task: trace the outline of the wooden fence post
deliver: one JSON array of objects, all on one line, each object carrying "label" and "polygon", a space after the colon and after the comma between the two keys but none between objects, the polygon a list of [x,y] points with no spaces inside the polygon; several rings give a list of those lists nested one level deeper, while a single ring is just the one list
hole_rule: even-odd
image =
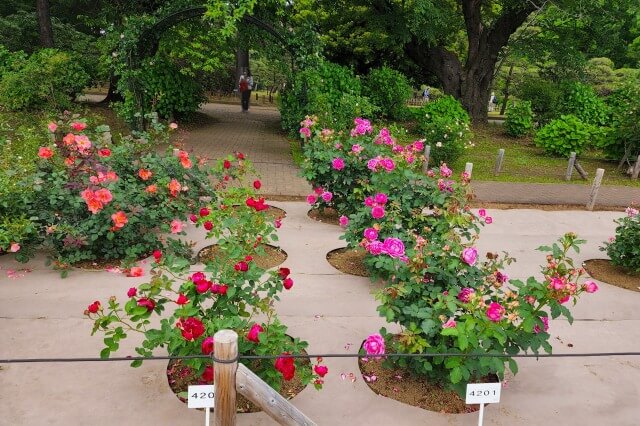
[{"label": "wooden fence post", "polygon": [[640,174],[640,156],[639,154],[635,163],[632,174],[632,179],[634,180],[638,179],[638,178]]},{"label": "wooden fence post", "polygon": [[465,173],[467,173],[469,179],[471,179],[473,167],[473,163],[467,162],[465,166]]},{"label": "wooden fence post", "polygon": [[504,149],[499,149],[495,165],[494,171],[494,175],[498,175],[501,171],[501,170],[503,163],[505,151]]},{"label": "wooden fence post", "polygon": [[424,154],[425,160],[423,164],[423,173],[426,174],[429,168],[428,165],[430,157],[430,146],[428,145],[427,144],[424,148]]},{"label": "wooden fence post", "polygon": [[570,155],[567,169],[565,179],[566,181],[570,181],[571,179],[572,174],[576,157],[576,153],[571,151]]},{"label": "wooden fence post", "polygon": [[586,206],[588,210],[593,210],[604,173],[604,169],[598,168],[596,171],[596,173],[590,195],[589,200]]},{"label": "wooden fence post", "polygon": [[316,424],[271,387],[263,381],[254,373],[240,363],[237,371],[236,380],[237,391],[255,404],[261,407],[264,411],[268,415],[281,425],[294,426],[315,426]]},{"label": "wooden fence post", "polygon": [[586,180],[588,179],[588,174],[579,163],[577,159],[576,159],[574,163],[575,168],[583,179]]},{"label": "wooden fence post", "polygon": [[214,353],[216,358],[220,360],[227,361],[236,360],[232,363],[218,363],[214,362],[214,382],[215,386],[214,407],[214,426],[236,426],[236,373],[238,366],[237,360],[238,354],[238,336],[236,332],[232,330],[220,330],[214,334]]}]

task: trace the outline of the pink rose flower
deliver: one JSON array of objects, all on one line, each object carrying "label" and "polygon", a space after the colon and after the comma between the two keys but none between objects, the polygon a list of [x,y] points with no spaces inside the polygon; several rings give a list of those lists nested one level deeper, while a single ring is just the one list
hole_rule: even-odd
[{"label": "pink rose flower", "polygon": [[400,239],[396,238],[386,238],[383,243],[383,252],[393,258],[401,258],[405,253],[405,248],[403,243]]},{"label": "pink rose flower", "polygon": [[322,193],[321,196],[324,201],[327,202],[331,201],[331,200],[333,196],[334,195],[330,192],[326,191]]},{"label": "pink rose flower", "polygon": [[492,217],[488,216],[486,217],[485,218],[485,223],[487,224],[491,224],[492,222]]},{"label": "pink rose flower", "polygon": [[444,162],[440,167],[440,172],[441,176],[447,178],[451,176],[452,174],[452,170],[448,168],[448,167]]},{"label": "pink rose flower", "polygon": [[314,372],[320,376],[320,377],[324,377],[328,372],[328,367],[327,367],[323,365],[315,365],[314,368]]},{"label": "pink rose flower", "polygon": [[178,128],[178,124],[174,122],[173,122],[169,124],[169,128],[173,130],[177,129]]},{"label": "pink rose flower", "polygon": [[54,153],[53,152],[49,147],[40,147],[38,153],[39,158],[48,159],[52,157]]},{"label": "pink rose flower", "polygon": [[182,232],[184,224],[178,219],[173,219],[170,225],[171,231],[171,233],[176,234]]},{"label": "pink rose flower", "polygon": [[375,203],[382,204],[386,204],[388,200],[388,199],[387,195],[383,193],[377,193],[374,198]]},{"label": "pink rose flower", "polygon": [[484,209],[479,209],[478,213],[480,217],[485,217],[486,215],[486,210]]},{"label": "pink rose flower", "polygon": [[368,169],[372,171],[376,171],[380,160],[377,158],[373,158],[368,161],[367,164]]},{"label": "pink rose flower", "polygon": [[201,348],[202,354],[206,355],[210,355],[214,350],[214,340],[212,336],[209,336],[204,339],[201,345]]},{"label": "pink rose flower", "polygon": [[309,194],[306,199],[308,204],[312,205],[316,203],[317,201],[317,196],[313,194]]},{"label": "pink rose flower", "polygon": [[355,145],[352,145],[351,151],[357,154],[363,151],[364,149],[361,145],[357,144],[353,144]]},{"label": "pink rose flower", "polygon": [[596,283],[592,281],[586,281],[583,285],[584,290],[588,293],[595,293],[598,289],[598,287]]},{"label": "pink rose flower", "polygon": [[[385,342],[382,336],[378,333],[368,336],[363,345],[363,347],[368,355],[384,355],[385,351]],[[374,359],[378,359],[381,357],[374,357]]]},{"label": "pink rose flower", "polygon": [[423,141],[419,140],[413,143],[413,149],[416,151],[423,151],[424,147],[424,145]]},{"label": "pink rose flower", "polygon": [[385,216],[385,211],[383,207],[378,206],[374,206],[371,211],[372,217],[376,219],[380,219]]},{"label": "pink rose flower", "polygon": [[334,158],[332,161],[332,168],[339,171],[343,169],[344,169],[345,165],[344,159],[343,159],[339,157],[338,158]]},{"label": "pink rose flower", "polygon": [[134,266],[136,267],[131,267],[129,271],[128,277],[140,277],[144,275],[144,272],[142,268],[140,267]]},{"label": "pink rose flower", "polygon": [[264,332],[264,328],[261,325],[257,324],[253,324],[246,337],[247,339],[248,340],[255,343],[260,343],[259,334],[260,333]]},{"label": "pink rose flower", "polygon": [[[548,317],[547,316],[543,316],[539,318],[543,323],[544,327],[544,332],[547,332],[549,328],[548,319]],[[541,332],[540,326],[536,324],[533,330],[535,334],[537,334]]]},{"label": "pink rose flower", "polygon": [[474,247],[468,247],[463,250],[463,251],[461,256],[463,261],[469,265],[472,266],[476,264],[478,254],[476,248]]},{"label": "pink rose flower", "polygon": [[383,168],[388,172],[390,172],[394,170],[395,168],[395,164],[392,159],[388,158],[383,158],[385,159],[380,160],[380,163]]},{"label": "pink rose flower", "polygon": [[378,231],[376,229],[372,228],[366,228],[363,234],[365,238],[371,241],[377,239],[378,235]]},{"label": "pink rose flower", "polygon": [[459,300],[464,303],[468,303],[471,299],[472,295],[476,292],[473,288],[463,288],[458,294],[457,296],[458,300]]},{"label": "pink rose flower", "polygon": [[550,287],[554,289],[555,290],[562,290],[565,286],[565,281],[561,278],[553,277],[550,282]]},{"label": "pink rose flower", "polygon": [[311,137],[311,133],[310,129],[306,127],[301,127],[299,131],[301,135],[305,137],[305,138],[309,138]]},{"label": "pink rose flower", "polygon": [[366,197],[364,201],[365,206],[369,207],[373,207],[374,205],[374,201],[372,197]]},{"label": "pink rose flower", "polygon": [[71,128],[76,131],[79,132],[83,131],[86,127],[86,124],[81,122],[74,122],[72,123],[71,124]]},{"label": "pink rose flower", "polygon": [[380,255],[383,251],[383,243],[378,240],[374,240],[367,244],[365,248],[368,252],[373,255]]},{"label": "pink rose flower", "polygon": [[496,302],[492,302],[487,310],[486,314],[489,319],[494,322],[499,322],[502,318],[503,315],[505,311],[505,308],[500,305],[500,304]]},{"label": "pink rose flower", "polygon": [[442,324],[443,329],[448,328],[455,328],[456,326],[456,321],[452,318],[449,319],[449,320]]},{"label": "pink rose flower", "polygon": [[50,122],[47,127],[50,132],[53,133],[56,131],[58,126],[57,125],[55,122]]},{"label": "pink rose flower", "polygon": [[349,220],[347,216],[341,215],[339,219],[339,223],[341,227],[345,227],[348,226]]},{"label": "pink rose flower", "polygon": [[626,213],[628,217],[634,217],[638,215],[639,213],[640,212],[636,209],[631,207],[627,207],[625,210],[625,214]]},{"label": "pink rose flower", "polygon": [[10,252],[14,253],[19,251],[21,248],[20,244],[18,243],[12,243],[9,248],[9,252]]},{"label": "pink rose flower", "polygon": [[137,294],[137,288],[135,287],[133,287],[128,290],[127,295],[130,298],[135,297]]}]

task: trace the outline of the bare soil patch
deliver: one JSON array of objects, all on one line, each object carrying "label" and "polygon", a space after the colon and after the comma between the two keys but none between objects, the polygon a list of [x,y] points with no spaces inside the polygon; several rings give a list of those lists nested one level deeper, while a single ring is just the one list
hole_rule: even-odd
[{"label": "bare soil patch", "polygon": [[592,259],[584,262],[584,266],[590,276],[605,283],[636,292],[640,292],[640,274],[630,272],[623,268],[615,265],[608,259]]},{"label": "bare soil patch", "polygon": [[366,253],[363,249],[352,249],[345,247],[330,251],[326,256],[327,260],[333,267],[346,274],[367,277],[371,275],[364,264],[364,260]]},{"label": "bare soil patch", "polygon": [[339,225],[339,221],[340,213],[336,210],[332,208],[315,208],[310,210],[307,214],[309,217],[317,221],[330,224]]},{"label": "bare soil patch", "polygon": [[[264,250],[264,255],[257,255],[253,256],[253,260],[260,268],[269,269],[281,264],[289,257],[285,251],[278,247],[267,244],[260,244]],[[197,256],[198,261],[204,263],[219,257],[224,257],[225,255],[219,245],[216,244],[207,246],[200,250]]]}]

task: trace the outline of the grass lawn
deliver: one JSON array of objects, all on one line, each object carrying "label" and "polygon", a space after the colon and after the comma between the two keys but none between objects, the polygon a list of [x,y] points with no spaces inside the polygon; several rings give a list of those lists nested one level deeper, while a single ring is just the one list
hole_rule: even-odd
[{"label": "grass lawn", "polygon": [[[518,139],[505,136],[502,125],[488,125],[473,128],[475,146],[467,149],[462,157],[451,165],[455,171],[463,171],[467,161],[473,163],[473,179],[478,180],[513,182],[552,183],[568,183],[564,180],[569,159],[546,156],[542,149],[535,146],[532,137]],[[591,184],[597,168],[605,169],[603,184],[608,185],[631,185],[640,186],[640,181],[633,181],[625,174],[617,170],[617,162],[605,160],[599,152],[587,152],[578,157],[578,161],[589,175],[587,180],[583,180],[574,168],[571,183],[580,184]],[[497,176],[493,175],[498,149],[506,149],[501,173]]]}]

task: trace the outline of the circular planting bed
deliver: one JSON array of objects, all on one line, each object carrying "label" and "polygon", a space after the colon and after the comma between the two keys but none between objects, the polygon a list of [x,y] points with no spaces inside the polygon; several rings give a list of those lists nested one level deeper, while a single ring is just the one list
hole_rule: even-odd
[{"label": "circular planting bed", "polygon": [[328,262],[335,268],[344,273],[347,274],[366,277],[371,276],[365,265],[364,260],[366,253],[363,249],[351,249],[347,247],[343,248],[335,249],[329,252],[326,257]]},{"label": "circular planting bed", "polygon": [[640,292],[640,273],[632,273],[621,267],[612,264],[610,260],[606,259],[592,259],[584,262],[584,267],[590,276],[605,283],[633,291]]},{"label": "circular planting bed", "polygon": [[[286,252],[278,247],[267,244],[261,244],[262,249],[264,250],[264,254],[260,255],[254,255],[253,260],[260,268],[267,269],[272,268],[281,264],[286,260],[288,256]],[[224,255],[220,247],[216,244],[207,246],[200,250],[197,256],[198,261],[204,263],[208,261]]]},{"label": "circular planting bed", "polygon": [[307,214],[311,219],[324,223],[336,225],[339,225],[339,217],[341,216],[338,211],[332,208],[315,208],[310,210],[309,210]]},{"label": "circular planting bed", "polygon": [[[185,396],[189,385],[207,384],[200,379],[188,366],[183,365],[182,360],[170,360],[166,372],[169,385],[171,389],[178,399],[184,403],[188,401]],[[279,393],[285,398],[290,399],[294,397],[302,391],[305,387],[297,374],[291,381],[282,381],[282,387]],[[252,413],[261,411],[261,409],[239,393],[237,395],[237,412],[242,413]],[[306,354],[306,350],[301,352]],[[305,363],[310,363],[307,359]]]},{"label": "circular planting bed", "polygon": [[[266,216],[271,220],[282,219],[286,217],[286,211],[280,208],[274,206],[268,205],[267,209],[263,211]],[[233,207],[237,207],[239,206],[235,206]]]}]

